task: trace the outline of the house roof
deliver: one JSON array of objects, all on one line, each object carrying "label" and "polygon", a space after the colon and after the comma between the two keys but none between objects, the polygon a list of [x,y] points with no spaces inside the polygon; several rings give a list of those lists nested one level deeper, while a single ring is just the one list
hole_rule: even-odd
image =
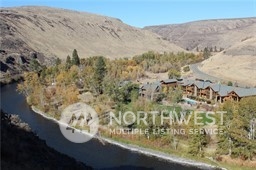
[{"label": "house roof", "polygon": [[214,84],[210,86],[216,93],[217,91],[219,95],[223,97],[224,96],[229,96],[227,95],[233,91],[234,92],[240,97],[252,96],[256,95],[256,88],[245,88],[229,86],[225,85],[218,84]]},{"label": "house roof", "polygon": [[204,89],[208,87],[210,87],[221,96],[224,97],[224,96],[228,96],[229,93],[233,91],[240,97],[253,96],[255,95],[256,97],[256,88],[245,88],[229,86],[221,84],[216,83],[214,84],[210,82],[206,81],[199,81],[186,79],[181,82],[182,87],[183,86],[189,86],[194,85],[198,87],[200,89]]},{"label": "house roof", "polygon": [[181,81],[181,85],[184,86],[192,86],[190,85],[194,84],[195,81],[193,80],[187,79],[183,79],[185,80]]},{"label": "house roof", "polygon": [[147,90],[145,91],[151,90],[149,91],[154,91],[161,87],[161,83],[158,81],[156,82],[143,84],[140,89],[143,90]]},{"label": "house roof", "polygon": [[172,83],[176,83],[177,81],[177,79],[165,79],[167,80],[162,80],[161,83],[166,83],[164,84]]},{"label": "house roof", "polygon": [[237,88],[233,90],[239,97],[240,97],[255,96],[256,94],[256,88]]},{"label": "house roof", "polygon": [[220,85],[220,90],[219,88],[218,94],[223,97],[229,95],[227,94],[234,90],[234,87],[225,85]]},{"label": "house roof", "polygon": [[[256,88],[245,88],[230,86],[225,85],[216,83],[214,84],[208,81],[199,81],[188,79],[184,79],[178,83],[182,84],[180,85],[183,86],[189,86],[194,85],[201,89],[204,89],[208,87],[212,88],[213,91],[217,92],[219,96],[224,97],[229,95],[232,91],[236,93],[239,97],[256,96]],[[177,82],[177,80],[175,79],[166,79],[168,80],[163,80],[160,82],[158,81],[151,83],[143,84],[140,88],[140,90],[145,90],[156,91],[156,90],[161,88],[161,82],[167,83]]]},{"label": "house roof", "polygon": [[213,90],[213,91],[217,92],[220,91],[221,85],[222,84],[211,84],[210,86]]},{"label": "house roof", "polygon": [[196,81],[195,80],[194,85],[201,89],[204,89],[210,86],[212,84],[210,82],[200,81]]}]

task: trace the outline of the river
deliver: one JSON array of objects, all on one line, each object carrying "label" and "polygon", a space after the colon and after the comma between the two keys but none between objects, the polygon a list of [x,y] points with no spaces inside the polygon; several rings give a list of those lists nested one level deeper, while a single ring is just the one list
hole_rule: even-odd
[{"label": "river", "polygon": [[97,140],[92,140],[88,142],[80,144],[70,142],[65,138],[60,131],[58,124],[50,120],[49,120],[34,112],[31,109],[27,104],[24,96],[20,94],[16,91],[16,84],[12,84],[1,87],[1,109],[8,113],[12,114],[16,114],[33,129],[40,138],[46,141],[47,145],[62,153],[66,154],[84,163],[97,169],[110,169],[108,170],[117,169],[159,169],[163,170],[167,169],[184,170],[189,170],[200,169],[198,168],[180,164],[168,161],[160,158],[147,156],[147,155],[135,152],[110,144],[102,145],[102,143]]}]

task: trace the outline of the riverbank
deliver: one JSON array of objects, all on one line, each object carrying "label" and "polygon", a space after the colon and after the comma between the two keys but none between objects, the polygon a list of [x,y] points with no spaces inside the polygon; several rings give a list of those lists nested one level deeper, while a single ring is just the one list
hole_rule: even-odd
[{"label": "riverbank", "polygon": [[[170,162],[180,164],[187,166],[191,166],[200,168],[201,169],[225,169],[220,167],[219,167],[201,162],[197,162],[197,161],[184,158],[182,158],[172,155],[162,152],[147,148],[146,148],[131,144],[127,144],[114,140],[104,137],[100,137],[99,141],[100,140],[105,143],[112,144],[110,145],[115,145],[124,149],[125,149],[152,157],[154,157]],[[36,108],[37,107],[32,106],[32,110],[36,113],[44,117],[45,118],[55,122],[55,123],[61,123],[56,119],[50,116]],[[85,133],[84,133],[86,135],[90,135]],[[75,129],[78,130],[79,132],[79,129]]]},{"label": "riverbank", "polygon": [[22,81],[23,81],[23,74],[16,74],[18,75],[8,76],[10,77],[5,77],[1,76],[0,79],[0,85],[1,87],[8,84],[16,83]]},{"label": "riverbank", "polygon": [[75,159],[68,156],[64,154],[58,152],[47,145],[45,141],[39,138],[31,129],[28,124],[23,122],[18,115],[13,115],[7,114],[1,111],[1,169],[67,169],[86,170],[93,169],[81,162],[76,161]]}]

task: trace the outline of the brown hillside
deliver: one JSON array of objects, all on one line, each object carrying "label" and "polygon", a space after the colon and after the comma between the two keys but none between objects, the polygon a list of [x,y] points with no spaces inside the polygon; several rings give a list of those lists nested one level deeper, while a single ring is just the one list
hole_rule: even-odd
[{"label": "brown hillside", "polygon": [[112,58],[125,57],[131,57],[137,54],[140,54],[149,50],[153,50],[161,52],[166,51],[173,51],[175,52],[184,50],[175,45],[163,40],[155,34],[148,31],[133,27],[123,23],[121,20],[113,18],[82,12],[45,7],[19,7],[17,8],[1,8],[0,15],[1,27],[1,31],[4,31],[2,27],[4,24],[6,29],[10,31],[10,35],[4,35],[2,41],[4,50],[8,50],[10,47],[9,37],[14,37],[25,43],[30,48],[43,54],[48,57],[55,56],[62,58],[66,58],[67,55],[71,53],[73,49],[77,49],[81,57],[86,57],[96,55],[101,55]]},{"label": "brown hillside", "polygon": [[186,23],[182,24],[176,24],[153,26],[149,26],[144,28],[145,30],[149,30],[156,33],[160,35],[164,38],[177,45],[186,49],[192,50],[196,50],[197,46],[201,51],[206,47],[211,47],[214,49],[215,45],[219,51],[220,47],[225,49],[231,47],[235,43],[240,41],[251,37],[256,35],[256,17],[250,18],[228,19],[223,19],[207,20],[191,22]]},{"label": "brown hillside", "polygon": [[202,62],[202,66],[199,69],[211,75],[235,82],[236,81],[241,84],[246,84],[252,86],[256,86],[256,36],[251,38],[243,41],[236,44],[220,53],[217,54]]}]

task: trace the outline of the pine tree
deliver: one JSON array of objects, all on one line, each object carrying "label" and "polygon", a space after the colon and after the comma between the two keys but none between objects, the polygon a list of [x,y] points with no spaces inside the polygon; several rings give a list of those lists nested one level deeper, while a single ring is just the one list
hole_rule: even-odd
[{"label": "pine tree", "polygon": [[71,59],[69,55],[68,55],[66,59],[66,65],[65,66],[66,70],[70,69],[70,68],[72,65]]},{"label": "pine tree", "polygon": [[215,45],[214,50],[214,52],[217,52],[217,47]]},{"label": "pine tree", "polygon": [[217,153],[223,155],[221,154],[228,155],[228,154],[230,155],[232,151],[231,150],[232,148],[231,143],[232,145],[230,128],[234,114],[233,116],[234,105],[232,101],[228,101],[226,102],[225,102],[221,109],[222,110],[226,112],[223,116],[223,120],[224,124],[218,126],[218,129],[223,131],[223,133],[219,133],[218,136],[218,144]]},{"label": "pine tree", "polygon": [[210,51],[211,52],[213,52],[213,48],[211,46]]},{"label": "pine tree", "polygon": [[38,73],[41,69],[41,65],[40,64],[36,59],[32,59],[30,63],[30,69],[33,71]]},{"label": "pine tree", "polygon": [[55,61],[55,65],[57,65],[57,66],[61,64],[61,59],[59,58],[58,57]]},{"label": "pine tree", "polygon": [[232,149],[231,156],[235,157],[239,157],[238,156],[243,159],[248,159],[250,156],[250,149],[247,147],[250,147],[250,142],[248,138],[248,134],[247,127],[246,118],[239,113],[239,112],[235,110],[234,113],[234,117],[230,125],[230,139],[232,142]]},{"label": "pine tree", "polygon": [[203,126],[196,125],[195,122],[195,115],[193,114],[189,122],[189,127],[191,131],[192,129],[194,133],[189,133],[189,137],[190,139],[189,144],[189,148],[188,153],[194,156],[204,156],[204,148],[207,144],[207,135]]},{"label": "pine tree", "polygon": [[76,49],[74,49],[72,55],[72,65],[76,65],[79,66],[80,64],[80,60]]},{"label": "pine tree", "polygon": [[200,132],[196,133],[190,135],[189,152],[191,155],[202,156],[200,157],[204,156],[204,148],[207,144],[207,137],[206,133],[204,129],[200,129],[199,127],[194,126],[194,129],[202,130]]},{"label": "pine tree", "polygon": [[102,94],[103,93],[103,89],[102,84],[103,84],[103,80],[106,74],[106,65],[103,57],[101,56],[99,57],[98,58],[95,65],[95,70],[94,75],[95,85],[96,91],[98,94]]},{"label": "pine tree", "polygon": [[231,156],[232,157],[239,157],[243,159],[251,159],[256,156],[256,147],[255,140],[251,139],[248,137],[249,131],[249,122],[250,118],[255,117],[251,114],[254,114],[256,108],[255,104],[256,98],[251,97],[253,98],[250,98],[242,99],[240,103],[239,104],[232,102],[226,102],[223,107],[222,110],[228,111],[227,112],[227,114],[224,114],[224,125],[220,128],[222,128],[224,133],[219,135],[218,148],[217,153],[222,154],[227,154]]},{"label": "pine tree", "polygon": [[211,55],[210,50],[209,52],[208,48],[205,47],[203,52],[203,56],[205,60],[206,59],[210,57]]}]

